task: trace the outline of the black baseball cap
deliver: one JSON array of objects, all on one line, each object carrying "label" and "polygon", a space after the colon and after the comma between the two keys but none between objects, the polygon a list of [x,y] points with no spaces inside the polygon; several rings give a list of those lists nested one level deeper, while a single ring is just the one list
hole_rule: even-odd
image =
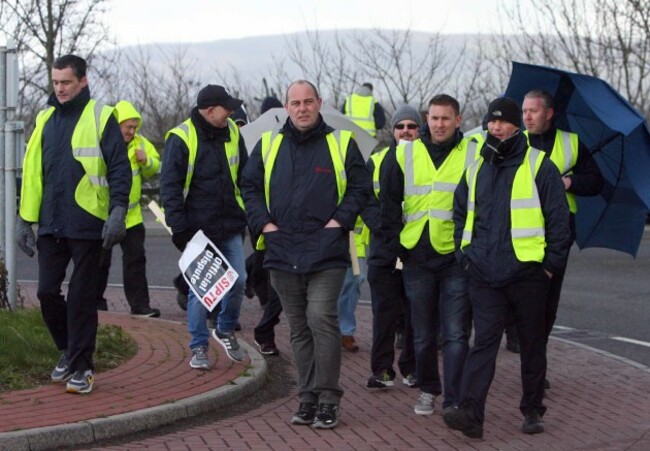
[{"label": "black baseball cap", "polygon": [[244,102],[231,96],[227,89],[222,86],[216,85],[207,85],[199,91],[197,98],[197,105],[199,109],[204,109],[213,106],[221,106],[231,111],[237,110]]}]

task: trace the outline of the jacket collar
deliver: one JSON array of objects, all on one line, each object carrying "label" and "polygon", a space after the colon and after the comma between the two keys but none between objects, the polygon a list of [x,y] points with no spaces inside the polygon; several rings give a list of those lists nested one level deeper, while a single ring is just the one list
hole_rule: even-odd
[{"label": "jacket collar", "polygon": [[50,96],[47,103],[52,106],[53,106],[59,111],[65,114],[74,111],[78,110],[82,110],[87,104],[90,100],[90,92],[88,86],[84,86],[78,95],[68,102],[61,104],[56,97],[56,96],[53,92]]},{"label": "jacket collar", "polygon": [[315,126],[308,131],[302,132],[295,128],[289,117],[281,129],[281,133],[299,144],[324,137],[328,133],[329,133],[335,130],[326,124],[321,114],[319,114],[319,118]]},{"label": "jacket collar", "polygon": [[191,111],[191,119],[197,130],[197,133],[202,140],[211,141],[219,140],[225,142],[230,142],[230,132],[228,124],[227,126],[221,128],[215,127],[209,123],[207,121],[200,113],[197,106]]}]

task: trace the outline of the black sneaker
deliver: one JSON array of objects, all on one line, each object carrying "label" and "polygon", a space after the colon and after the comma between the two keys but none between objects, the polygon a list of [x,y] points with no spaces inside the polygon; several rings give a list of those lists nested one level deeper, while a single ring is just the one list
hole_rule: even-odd
[{"label": "black sneaker", "polygon": [[544,426],[543,421],[541,415],[537,412],[532,412],[525,416],[524,422],[522,426],[522,431],[527,434],[536,434],[544,432]]},{"label": "black sneaker", "polygon": [[160,310],[155,308],[147,307],[139,307],[141,308],[136,308],[131,310],[131,315],[145,317],[157,318],[160,317]]},{"label": "black sneaker", "polygon": [[291,424],[302,425],[309,425],[313,424],[318,408],[317,404],[305,402],[301,402],[299,405],[299,409],[293,415],[291,419]]},{"label": "black sneaker", "polygon": [[312,427],[318,429],[330,429],[335,428],[338,424],[339,418],[339,406],[336,404],[324,404],[320,403]]},{"label": "black sneaker", "polygon": [[466,410],[462,408],[457,408],[455,409],[446,409],[443,412],[443,419],[445,423],[449,428],[460,431],[466,436],[470,438],[476,438],[478,439],[483,438],[483,425],[472,420]]},{"label": "black sneaker", "polygon": [[366,383],[366,388],[388,388],[394,386],[394,377],[389,374],[387,370],[383,370],[383,371],[377,374],[373,374]]},{"label": "black sneaker", "polygon": [[65,382],[72,378],[73,374],[69,367],[69,363],[67,357],[67,351],[63,351],[63,352],[55,368],[51,374],[51,380],[56,383]]},{"label": "black sneaker", "polygon": [[276,356],[280,353],[273,340],[259,343],[256,339],[255,343],[258,347],[260,351],[261,354],[268,355],[272,355]]}]

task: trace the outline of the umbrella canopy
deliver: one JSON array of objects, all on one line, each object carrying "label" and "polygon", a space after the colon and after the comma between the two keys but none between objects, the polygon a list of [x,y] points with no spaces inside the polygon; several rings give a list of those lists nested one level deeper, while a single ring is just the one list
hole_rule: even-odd
[{"label": "umbrella canopy", "polygon": [[600,195],[592,197],[578,197],[578,212],[576,216],[576,242],[580,248],[593,247],[604,247],[636,255],[642,237],[650,203],[650,135],[644,116],[606,82],[596,77],[568,72],[548,67],[513,62],[513,69],[505,95],[521,103],[526,93],[534,88],[548,91],[555,99],[554,120],[558,128],[576,133],[593,155],[605,180],[605,185]]},{"label": "umbrella canopy", "polygon": [[[323,105],[320,112],[327,124],[336,129],[353,131],[355,139],[366,161],[374,149],[378,145],[378,141],[360,127],[352,122],[340,112],[329,106]],[[280,129],[284,124],[288,116],[287,111],[283,108],[271,108],[252,122],[242,127],[240,130],[244,138],[250,153],[265,131]]]}]

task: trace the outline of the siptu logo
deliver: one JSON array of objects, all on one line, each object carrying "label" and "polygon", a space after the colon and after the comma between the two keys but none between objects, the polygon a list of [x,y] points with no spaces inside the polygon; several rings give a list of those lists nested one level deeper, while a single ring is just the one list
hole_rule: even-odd
[{"label": "siptu logo", "polygon": [[332,170],[328,168],[317,166],[315,168],[315,173],[322,173],[331,174],[332,172]]}]

